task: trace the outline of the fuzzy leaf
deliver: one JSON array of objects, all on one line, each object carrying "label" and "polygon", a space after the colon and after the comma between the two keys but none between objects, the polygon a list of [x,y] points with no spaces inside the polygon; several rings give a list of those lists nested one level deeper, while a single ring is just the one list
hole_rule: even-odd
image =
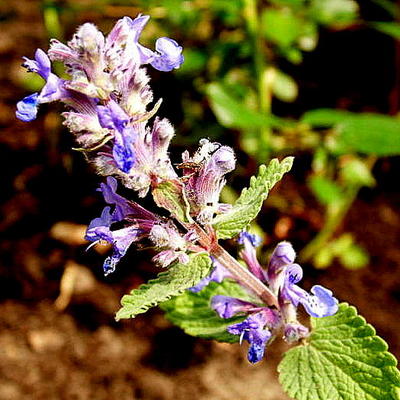
[{"label": "fuzzy leaf", "polygon": [[252,300],[247,292],[238,284],[230,280],[225,280],[221,283],[211,282],[202,290],[196,293],[188,291],[181,295],[176,297],[161,305],[161,308],[166,311],[166,318],[176,325],[183,329],[189,335],[226,342],[233,343],[239,341],[239,336],[230,334],[226,330],[228,326],[240,322],[245,318],[244,316],[227,319],[220,318],[215,311],[210,308],[210,303],[213,296],[218,295],[222,295],[239,298],[249,301]]},{"label": "fuzzy leaf", "polygon": [[182,185],[179,181],[175,180],[165,180],[159,184],[154,188],[152,192],[154,201],[158,206],[166,209],[171,212],[171,214],[181,222],[193,222],[189,214],[189,204],[185,196],[184,191]]},{"label": "fuzzy leaf", "polygon": [[127,318],[133,318],[138,314],[146,312],[148,309],[168,300],[172,297],[181,294],[186,289],[195,286],[199,281],[210,273],[211,267],[211,261],[209,255],[205,253],[192,255],[188,264],[184,264],[176,263],[165,272],[160,273],[157,278],[150,281],[131,291],[131,293],[122,297],[121,301],[122,307],[116,314],[116,320]]},{"label": "fuzzy leaf", "polygon": [[388,347],[381,337],[376,336],[374,328],[365,322],[364,318],[358,315],[356,309],[342,302],[336,315],[323,318],[311,318],[312,333],[307,344],[292,349],[287,352],[278,368],[280,375],[280,381],[285,391],[292,397],[299,400],[395,400],[400,398],[400,373],[396,367],[397,362],[393,355],[387,351]]},{"label": "fuzzy leaf", "polygon": [[267,198],[269,191],[278,181],[282,179],[283,174],[287,172],[291,169],[293,162],[293,157],[287,157],[281,163],[276,159],[272,160],[267,167],[262,164],[259,169],[259,173],[257,177],[252,177],[250,181],[250,187],[243,189],[240,196],[229,212],[218,216],[213,220],[213,226],[217,233],[218,238],[223,239],[227,239],[232,238],[238,234],[247,227],[258,214],[261,209],[263,202]]}]

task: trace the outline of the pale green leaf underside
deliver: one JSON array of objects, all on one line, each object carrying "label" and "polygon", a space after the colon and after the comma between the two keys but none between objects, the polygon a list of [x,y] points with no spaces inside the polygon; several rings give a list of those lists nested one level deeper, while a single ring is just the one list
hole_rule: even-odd
[{"label": "pale green leaf underside", "polygon": [[156,279],[151,280],[138,288],[131,291],[131,293],[122,297],[121,302],[122,306],[116,315],[116,320],[127,318],[132,318],[141,313],[145,312],[150,308],[156,305],[182,293],[188,288],[195,286],[199,281],[210,273],[211,267],[211,261],[209,255],[205,253],[192,255],[188,264],[182,264],[178,263],[169,268],[168,270],[159,274]]},{"label": "pale green leaf underside", "polygon": [[259,173],[257,177],[252,177],[250,181],[250,187],[243,189],[240,196],[229,212],[217,216],[213,221],[213,226],[217,233],[218,239],[228,239],[234,237],[247,227],[256,217],[261,209],[263,203],[272,187],[281,179],[283,175],[291,169],[293,162],[293,157],[287,157],[281,163],[276,159],[271,160],[268,167],[261,165],[259,169]]},{"label": "pale green leaf underside", "polygon": [[298,400],[393,400],[400,399],[400,373],[396,367],[397,362],[393,355],[387,351],[388,347],[381,337],[376,336],[374,328],[365,322],[364,318],[358,315],[356,309],[346,303],[342,303],[337,314],[331,317],[319,318],[311,318],[313,330],[308,343],[290,350],[286,353],[278,368],[280,375],[280,381],[285,391],[292,397]]},{"label": "pale green leaf underside", "polygon": [[176,325],[183,329],[189,335],[231,343],[239,341],[239,336],[229,334],[226,330],[228,326],[242,321],[245,317],[236,317],[228,319],[221,319],[210,307],[210,303],[213,296],[218,295],[222,295],[239,298],[246,300],[251,300],[242,287],[235,282],[226,279],[222,283],[210,282],[204,289],[197,293],[187,291],[181,295],[173,298],[160,306],[166,311],[166,318]]}]

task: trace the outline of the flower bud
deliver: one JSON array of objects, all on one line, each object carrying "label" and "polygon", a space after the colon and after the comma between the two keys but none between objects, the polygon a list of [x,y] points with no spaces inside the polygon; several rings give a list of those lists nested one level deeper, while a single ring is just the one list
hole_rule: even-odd
[{"label": "flower bud", "polygon": [[290,344],[298,341],[303,338],[307,337],[309,335],[309,331],[308,328],[298,323],[289,323],[285,325],[284,332],[284,339],[286,342]]},{"label": "flower bud", "polygon": [[292,264],[295,260],[296,254],[291,244],[288,242],[283,241],[278,244],[275,249],[270,259],[269,267],[272,271],[276,272],[284,266]]}]

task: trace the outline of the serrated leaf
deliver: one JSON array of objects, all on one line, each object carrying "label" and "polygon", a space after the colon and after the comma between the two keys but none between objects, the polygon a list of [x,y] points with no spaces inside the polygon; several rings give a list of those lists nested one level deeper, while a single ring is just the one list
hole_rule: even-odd
[{"label": "serrated leaf", "polygon": [[210,303],[213,296],[218,295],[222,295],[239,298],[250,301],[252,300],[249,295],[240,285],[233,281],[229,280],[225,280],[221,283],[211,282],[202,290],[196,293],[188,291],[181,295],[176,297],[161,305],[161,308],[166,311],[166,318],[176,325],[183,329],[189,335],[226,342],[233,343],[239,341],[239,336],[230,334],[226,330],[228,326],[242,321],[245,316],[226,319],[220,318],[215,311],[210,308]]},{"label": "serrated leaf", "polygon": [[228,239],[234,237],[247,227],[256,217],[261,209],[263,203],[272,187],[280,180],[282,179],[283,175],[291,169],[294,157],[286,157],[281,163],[276,159],[271,160],[268,167],[261,165],[259,169],[259,173],[257,177],[252,177],[250,181],[250,187],[243,189],[240,196],[229,212],[217,216],[213,221],[213,226],[219,239]]},{"label": "serrated leaf", "polygon": [[285,391],[292,397],[299,400],[399,400],[400,374],[396,367],[397,362],[393,355],[387,351],[388,347],[384,340],[377,336],[373,327],[365,322],[364,318],[358,315],[356,309],[342,302],[336,315],[323,318],[311,318],[312,333],[307,344],[289,350],[285,355],[278,368],[280,375],[280,381]]},{"label": "serrated leaf", "polygon": [[181,294],[187,289],[196,285],[199,281],[210,273],[211,267],[211,261],[209,255],[205,253],[199,253],[191,256],[188,264],[183,264],[179,263],[175,264],[166,271],[159,274],[156,279],[151,280],[138,288],[131,291],[131,293],[122,297],[121,301],[122,307],[116,314],[116,320],[127,318],[132,318],[139,314],[147,311],[148,309],[168,300],[172,297]]}]

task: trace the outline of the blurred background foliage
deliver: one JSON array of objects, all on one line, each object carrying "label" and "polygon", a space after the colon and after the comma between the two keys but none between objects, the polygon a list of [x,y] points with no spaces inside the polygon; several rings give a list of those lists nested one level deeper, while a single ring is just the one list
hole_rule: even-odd
[{"label": "blurred background foliage", "polygon": [[[151,0],[49,1],[42,1],[43,20],[49,37],[69,38],[76,25],[86,20],[94,20],[106,31],[118,17],[125,15],[135,16],[139,12],[151,15],[153,19],[144,32],[142,41],[149,42],[156,37],[167,35],[175,38],[184,46],[185,64],[171,77],[156,77],[155,92],[166,100],[162,112],[176,123],[179,137],[176,142],[180,147],[193,145],[204,136],[233,145],[239,154],[239,173],[246,175],[253,172],[256,164],[267,162],[269,158],[288,154],[308,156],[311,161],[306,183],[323,211],[323,224],[300,253],[300,261],[312,261],[316,268],[327,268],[335,257],[345,266],[354,270],[368,264],[368,253],[358,245],[350,233],[338,233],[338,228],[361,188],[375,186],[372,169],[379,158],[400,154],[400,122],[397,117],[399,76],[397,71],[390,71],[392,91],[388,93],[388,103],[384,106],[376,104],[362,104],[355,93],[346,92],[346,65],[349,55],[340,53],[340,48],[328,49],[324,57],[339,59],[340,67],[305,71],[313,59],[311,54],[320,46],[326,46],[332,36],[345,34],[350,39],[361,31],[370,31],[370,37],[375,40],[381,34],[392,37],[392,59],[399,59],[400,11],[398,4],[387,0],[371,0],[358,3],[354,0],[185,0]],[[327,88],[309,87],[313,72],[337,84],[338,98],[333,99],[323,92]],[[380,76],[378,72],[363,82],[366,91],[370,82],[372,87],[387,83],[387,76]],[[31,90],[41,86],[40,78],[24,75],[20,84]],[[226,187],[223,200],[233,200],[237,195],[237,187]],[[268,204],[286,212],[284,202],[277,199]],[[362,43],[362,48],[367,50],[369,43]],[[367,13],[362,14],[367,2]]]}]

